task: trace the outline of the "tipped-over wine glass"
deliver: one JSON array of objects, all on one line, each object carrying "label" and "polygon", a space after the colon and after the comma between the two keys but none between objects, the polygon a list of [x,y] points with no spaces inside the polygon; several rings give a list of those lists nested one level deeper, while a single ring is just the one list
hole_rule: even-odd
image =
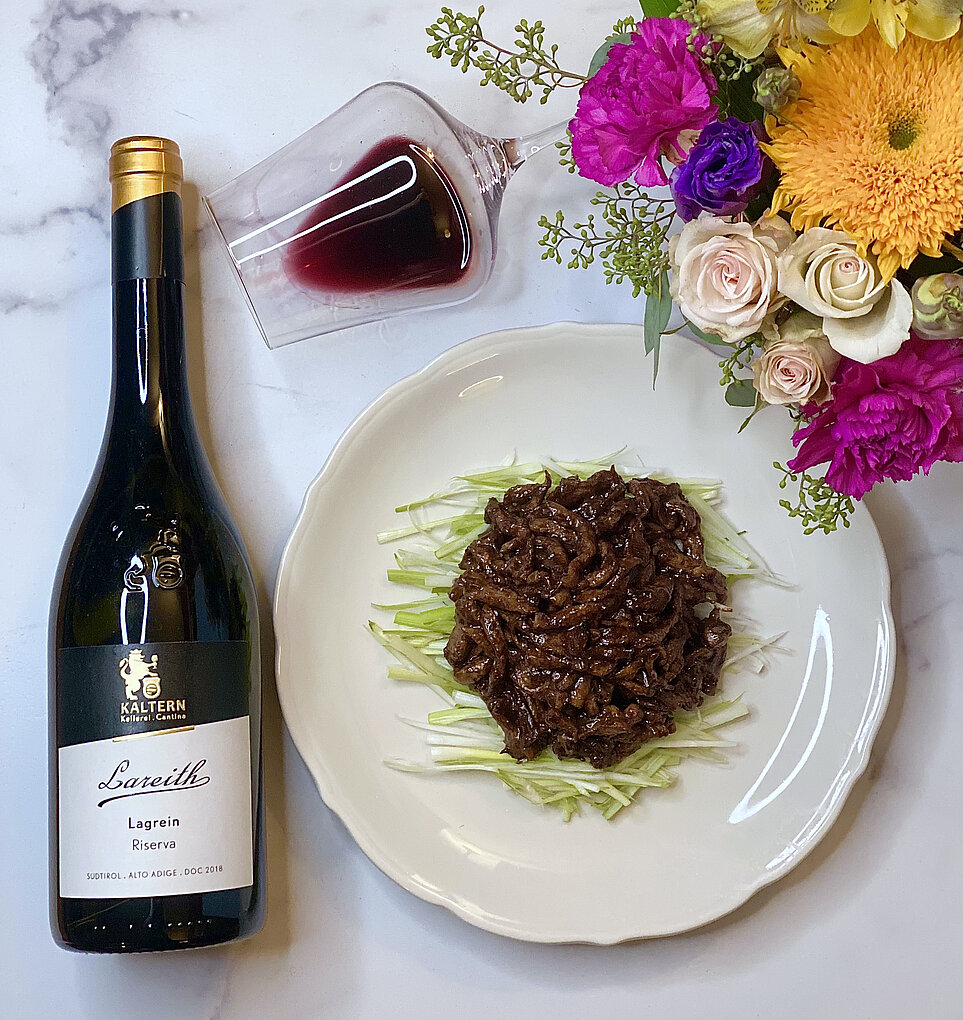
[{"label": "tipped-over wine glass", "polygon": [[530,156],[566,136],[567,121],[523,138],[495,139],[461,124],[421,91],[399,82],[373,85],[297,139],[204,198],[265,341],[270,348],[408,311],[435,308],[464,301],[476,294],[490,276],[495,254],[497,221],[505,186],[517,168]]}]

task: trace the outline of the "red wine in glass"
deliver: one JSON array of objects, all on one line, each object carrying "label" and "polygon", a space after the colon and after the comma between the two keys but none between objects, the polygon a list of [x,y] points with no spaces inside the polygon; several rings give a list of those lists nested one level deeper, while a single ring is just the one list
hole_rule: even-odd
[{"label": "red wine in glass", "polygon": [[458,303],[475,295],[491,274],[495,253],[498,216],[507,183],[529,157],[568,135],[565,121],[523,138],[496,138],[469,128],[420,91],[398,82],[383,82],[368,88],[312,128],[204,199],[267,345],[271,348],[414,310],[424,311]]},{"label": "red wine in glass", "polygon": [[467,271],[472,257],[472,237],[466,209],[449,176],[430,150],[409,137],[393,136],[378,143],[336,183],[298,225],[284,255],[285,271],[306,289],[345,293],[446,286],[458,282]]}]

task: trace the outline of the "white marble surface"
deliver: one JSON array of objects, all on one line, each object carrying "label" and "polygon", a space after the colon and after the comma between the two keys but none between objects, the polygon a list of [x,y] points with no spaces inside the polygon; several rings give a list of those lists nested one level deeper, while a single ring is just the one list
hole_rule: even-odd
[{"label": "white marble surface", "polygon": [[[223,182],[377,79],[402,78],[436,95],[457,115],[481,128],[513,134],[565,116],[571,95],[523,108],[425,55],[423,27],[436,16],[435,2],[188,0],[185,6],[76,0],[2,0],[0,164],[0,327],[5,370],[0,375],[0,507],[5,537],[0,575],[0,1015],[23,1020],[142,1018],[417,1018],[648,1013],[737,1019],[832,1020],[960,1017],[963,898],[960,726],[963,617],[961,598],[963,471],[940,464],[930,477],[869,497],[890,558],[900,642],[895,692],[870,765],[830,836],[794,873],[724,920],[686,936],[612,948],[532,946],[485,934],[398,889],[369,863],[321,802],[283,727],[270,683],[265,724],[270,909],[264,933],[246,944],[182,955],[98,959],[64,953],[48,937],[46,898],[46,614],[56,559],[99,447],[109,386],[109,308],[105,162],[110,141],[125,134],[157,131],[180,140],[190,178],[201,193]],[[546,165],[522,169],[504,204],[501,256],[494,281],[471,305],[270,353],[264,348],[205,227],[191,250],[191,380],[202,433],[250,550],[266,616],[278,559],[304,490],[344,426],[382,389],[459,340],[490,329],[568,318],[595,321],[637,320],[642,310],[626,291],[537,260],[537,212],[575,206],[588,187]],[[518,16],[544,17],[568,64],[585,66],[600,35],[633,4],[493,0],[488,18],[502,36]],[[197,225],[196,198],[187,204],[190,224]]]}]

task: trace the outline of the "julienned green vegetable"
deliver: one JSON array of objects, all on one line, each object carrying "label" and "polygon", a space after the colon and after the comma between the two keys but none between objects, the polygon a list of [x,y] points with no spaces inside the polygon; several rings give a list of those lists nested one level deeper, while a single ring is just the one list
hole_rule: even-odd
[{"label": "julienned green vegetable", "polygon": [[[421,763],[392,759],[385,763],[396,769],[418,773],[469,771],[489,773],[532,803],[557,807],[567,821],[585,802],[610,819],[646,787],[667,787],[675,780],[674,770],[686,757],[725,762],[725,749],[735,745],[719,731],[750,713],[740,699],[711,698],[697,711],[675,713],[676,731],[668,737],[650,741],[617,765],[600,771],[583,761],[561,760],[549,749],[531,761],[519,762],[503,752],[504,736],[480,698],[455,680],[443,653],[454,623],[454,607],[447,595],[467,545],[485,530],[484,508],[491,497],[501,498],[512,485],[541,482],[547,469],[554,484],[567,474],[586,477],[615,463],[623,477],[642,474],[678,483],[701,516],[706,560],[726,575],[728,584],[748,577],[783,585],[734,527],[715,507],[722,483],[712,479],[680,478],[618,466],[619,454],[597,460],[574,462],[516,463],[512,460],[488,471],[457,477],[447,490],[396,508],[396,512],[409,514],[409,525],[378,534],[379,544],[415,538],[418,543],[395,551],[396,567],[386,572],[391,582],[421,590],[420,598],[374,608],[392,615],[393,626],[385,627],[369,620],[370,633],[398,660],[387,669],[389,678],[422,684],[433,688],[446,706],[430,713],[425,721],[405,720],[425,733],[431,760]],[[733,628],[722,676],[744,671],[760,672],[779,637],[764,639],[745,632],[746,623],[733,612],[728,619]]]}]

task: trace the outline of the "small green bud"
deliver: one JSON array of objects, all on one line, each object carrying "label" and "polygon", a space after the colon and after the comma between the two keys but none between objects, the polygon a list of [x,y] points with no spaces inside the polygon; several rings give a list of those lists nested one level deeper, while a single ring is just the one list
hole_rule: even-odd
[{"label": "small green bud", "polygon": [[914,284],[911,292],[914,316],[912,328],[919,338],[934,340],[960,338],[963,334],[963,275],[944,273],[918,279]]},{"label": "small green bud", "polygon": [[794,102],[800,97],[801,81],[792,69],[779,66],[764,68],[754,82],[754,93],[756,101],[766,112],[774,114],[784,107]]}]

